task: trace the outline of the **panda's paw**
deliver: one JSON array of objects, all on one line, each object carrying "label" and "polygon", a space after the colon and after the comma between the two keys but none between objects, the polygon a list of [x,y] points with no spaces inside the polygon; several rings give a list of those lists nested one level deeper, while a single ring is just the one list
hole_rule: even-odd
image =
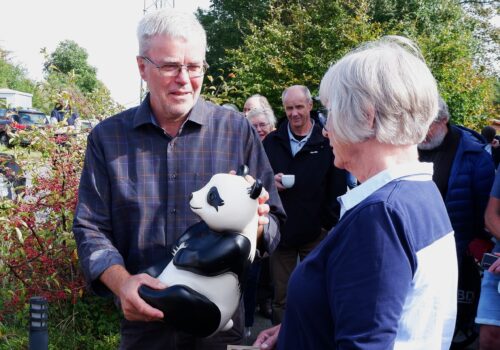
[{"label": "panda's paw", "polygon": [[233,321],[231,318],[222,329],[222,331],[226,331],[230,330],[233,326]]}]

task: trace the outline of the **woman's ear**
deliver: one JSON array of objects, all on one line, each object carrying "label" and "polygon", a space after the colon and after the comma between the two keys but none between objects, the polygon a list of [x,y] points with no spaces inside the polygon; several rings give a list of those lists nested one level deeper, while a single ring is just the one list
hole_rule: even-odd
[{"label": "woman's ear", "polygon": [[364,116],[366,121],[371,130],[373,130],[375,122],[375,118],[376,112],[375,108],[372,106],[371,106],[365,111]]}]

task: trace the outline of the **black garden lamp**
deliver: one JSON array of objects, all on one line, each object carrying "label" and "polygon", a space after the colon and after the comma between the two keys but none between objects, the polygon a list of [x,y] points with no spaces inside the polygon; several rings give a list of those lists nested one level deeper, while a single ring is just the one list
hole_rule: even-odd
[{"label": "black garden lamp", "polygon": [[29,345],[29,350],[48,350],[48,305],[47,300],[43,297],[30,297],[30,306],[29,310],[30,320]]}]

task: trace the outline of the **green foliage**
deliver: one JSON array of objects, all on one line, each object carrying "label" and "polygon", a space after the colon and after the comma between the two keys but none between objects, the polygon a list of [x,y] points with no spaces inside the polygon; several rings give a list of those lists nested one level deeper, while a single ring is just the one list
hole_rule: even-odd
[{"label": "green foliage", "polygon": [[123,106],[116,103],[111,97],[109,90],[100,82],[96,89],[89,93],[85,93],[80,90],[77,84],[75,73],[64,74],[55,72],[47,76],[46,80],[38,85],[34,95],[41,101],[37,103],[40,109],[49,114],[56,102],[60,102],[64,106],[69,104],[78,111],[83,118],[94,117],[102,120],[107,117],[115,114],[124,109]]},{"label": "green foliage", "polygon": [[243,44],[243,40],[246,35],[250,34],[250,25],[260,26],[266,17],[270,0],[255,0],[251,1],[233,0],[212,0],[210,10],[204,10],[198,9],[197,16],[207,32],[207,39],[209,48],[206,59],[210,66],[208,74],[213,75],[219,75],[219,70],[226,71],[232,66],[226,59],[226,50],[237,48]]},{"label": "green foliage", "polygon": [[[391,8],[386,15],[385,29],[388,33],[405,35],[416,41],[421,47],[428,64],[438,82],[441,94],[448,103],[453,122],[478,130],[481,129],[495,112],[493,104],[494,92],[493,84],[495,80],[483,65],[485,54],[482,48],[482,41],[477,37],[476,29],[480,23],[478,19],[472,17],[455,1],[431,0],[421,1],[414,0],[404,1],[391,1],[378,1]],[[377,12],[381,9],[373,7],[372,11],[374,18],[378,18]]]},{"label": "green foliage", "polygon": [[[31,296],[45,296],[49,301],[49,349],[106,349],[117,348],[119,343],[119,314],[111,301],[87,295],[76,252],[76,245],[72,233],[72,220],[77,198],[77,191],[86,143],[86,134],[77,134],[62,123],[45,129],[19,131],[13,134],[8,152],[15,155],[17,162],[24,171],[29,183],[14,200],[0,199],[0,349],[26,349],[28,345],[28,301]],[[86,64],[86,52],[71,42],[65,42],[46,60],[47,78],[39,83],[30,82],[24,69],[11,63],[6,52],[0,49],[0,86],[33,93],[33,106],[49,115],[56,102],[71,106],[77,110],[82,118],[91,117],[102,119],[124,109],[113,101],[107,88],[95,78],[95,69]],[[30,143],[28,147],[19,147],[24,140]]]},{"label": "green foliage", "polygon": [[0,88],[7,88],[20,91],[31,93],[35,90],[35,83],[26,77],[26,72],[24,68],[11,62],[9,58],[9,53],[1,48],[0,49]]},{"label": "green foliage", "polygon": [[96,68],[89,65],[87,61],[88,55],[86,50],[78,45],[76,42],[70,40],[66,40],[61,42],[53,53],[51,53],[44,65],[46,73],[51,74],[57,72],[67,75],[71,73],[74,73],[76,77],[76,85],[80,88],[82,92],[90,93],[97,89],[99,85]]},{"label": "green foliage", "polygon": [[[498,31],[493,30],[487,21],[490,12],[475,11],[473,16],[455,0],[306,0],[285,1],[273,0],[268,2],[268,13],[253,23],[248,23],[248,32],[241,32],[243,45],[226,51],[225,62],[232,62],[232,67],[223,71],[212,72],[205,94],[208,98],[217,101],[229,101],[241,105],[248,96],[258,92],[267,97],[278,113],[282,112],[280,99],[283,89],[293,84],[302,84],[308,86],[314,95],[317,91],[322,77],[329,65],[363,42],[377,39],[384,35],[401,35],[409,37],[420,45],[428,63],[439,84],[441,93],[447,101],[454,121],[476,129],[480,128],[490,118],[498,114],[498,105],[493,104],[495,79],[489,62],[498,58]],[[225,38],[214,37],[210,44],[217,46],[217,41],[225,42]],[[228,79],[228,72],[233,73],[236,78]],[[234,6],[239,1],[231,1]]]},{"label": "green foliage", "polygon": [[[86,144],[87,133],[78,133],[62,125],[56,125],[49,128],[19,131],[15,134],[9,152],[14,154],[28,181],[26,186],[14,200],[0,199],[0,349],[23,349],[27,347],[27,305],[31,296],[43,296],[49,301],[50,349],[104,349],[117,348],[119,340],[118,312],[111,302],[87,295],[85,284],[78,262],[75,241],[72,232],[73,215],[77,199],[77,192]],[[17,146],[23,139],[31,142],[27,148]]]},{"label": "green foliage", "polygon": [[[110,299],[105,299],[94,296],[86,296],[78,300],[75,304],[65,303],[60,304],[54,303],[49,304],[48,332],[49,336],[49,349],[57,350],[66,349],[70,350],[79,349],[105,350],[118,348],[120,339],[119,330],[119,315],[115,306]],[[11,316],[8,324],[0,322],[0,350],[18,350],[27,348],[29,343],[28,304],[21,311]]]},{"label": "green foliage", "polygon": [[295,84],[307,85],[313,93],[317,92],[321,77],[332,62],[363,41],[374,39],[380,35],[379,25],[371,25],[366,14],[369,4],[365,1],[353,2],[312,0],[307,2],[301,1],[279,3],[275,1],[263,27],[251,26],[252,34],[246,37],[243,47],[227,52],[234,64],[233,71],[237,77],[233,81],[237,86],[240,94],[234,98],[245,98],[254,93],[260,93],[267,97],[275,109],[281,108],[281,93],[285,87]]}]

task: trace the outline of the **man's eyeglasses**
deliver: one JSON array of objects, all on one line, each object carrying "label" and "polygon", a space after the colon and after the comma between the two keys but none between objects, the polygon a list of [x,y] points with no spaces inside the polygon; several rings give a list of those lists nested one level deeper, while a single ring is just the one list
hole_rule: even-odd
[{"label": "man's eyeglasses", "polygon": [[172,77],[176,76],[180,73],[183,68],[185,68],[190,78],[196,78],[204,75],[209,66],[205,61],[201,64],[189,64],[187,65],[175,63],[168,63],[161,65],[156,64],[149,58],[145,56],[139,56],[143,59],[151,64],[157,68],[162,76],[168,77]]},{"label": "man's eyeglasses", "polygon": [[260,129],[258,128],[262,129],[265,128],[270,124],[268,123],[258,123],[256,124],[252,124],[255,129]]}]

